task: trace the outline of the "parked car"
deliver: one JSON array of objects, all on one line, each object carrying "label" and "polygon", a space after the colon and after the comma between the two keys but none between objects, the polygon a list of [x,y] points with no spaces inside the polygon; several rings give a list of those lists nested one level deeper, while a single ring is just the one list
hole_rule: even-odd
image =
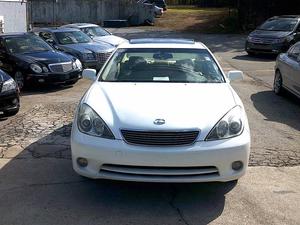
[{"label": "parked car", "polygon": [[46,28],[34,30],[39,36],[45,40],[55,48],[60,51],[67,53],[76,57],[82,62],[84,68],[93,68],[99,70],[103,65],[115,49],[112,45],[104,42],[100,43],[99,42],[95,42],[87,35],[78,29],[70,28],[54,29]]},{"label": "parked car", "polygon": [[167,10],[167,5],[165,0],[147,0],[150,2],[148,3],[153,3],[157,6],[161,8],[165,11]]},{"label": "parked car", "polygon": [[298,42],[298,43],[291,47],[287,53],[280,54],[277,59],[275,69],[274,87],[273,88],[274,92],[279,95],[281,94],[286,90],[294,94],[300,98],[300,42]]},{"label": "parked car", "polygon": [[164,9],[155,5],[152,0],[141,0],[137,2],[141,2],[145,4],[154,4],[154,12],[155,16],[158,17],[162,16],[164,12]]},{"label": "parked car", "polygon": [[6,73],[4,71],[0,70],[0,117],[3,117],[12,116],[18,113],[20,105],[19,96],[19,90],[16,83],[12,77],[11,77]]},{"label": "parked car", "polygon": [[80,77],[81,79],[82,66],[79,60],[72,56],[65,54],[54,49],[42,39],[31,33],[19,33],[9,34],[0,34],[0,68],[12,76],[17,83],[19,88],[22,89],[31,83],[50,83],[73,84],[77,82]]},{"label": "parked car", "polygon": [[71,143],[73,167],[77,173],[90,178],[100,178],[133,181],[160,182],[196,182],[219,181],[225,182],[238,179],[245,173],[248,163],[250,147],[250,133],[246,114],[241,100],[230,85],[229,80],[239,79],[243,76],[241,71],[230,71],[226,77],[213,55],[205,45],[190,40],[172,39],[136,39],[119,46],[101,73],[96,76],[96,70],[83,70],[83,77],[95,81],[80,101],[72,128]]},{"label": "parked car", "polygon": [[298,41],[300,41],[300,16],[292,16],[286,15],[288,16],[278,16],[270,18],[249,35],[246,42],[245,47],[246,52],[250,55],[256,53],[267,53],[276,54],[287,51],[291,45],[295,44]]},{"label": "parked car", "polygon": [[75,24],[70,24],[62,26],[61,28],[74,28],[79,29],[89,36],[95,41],[101,43],[105,42],[110,44],[115,47],[116,47],[122,43],[127,41],[129,41],[125,39],[114,35],[105,29],[97,25],[88,23],[73,23]]}]

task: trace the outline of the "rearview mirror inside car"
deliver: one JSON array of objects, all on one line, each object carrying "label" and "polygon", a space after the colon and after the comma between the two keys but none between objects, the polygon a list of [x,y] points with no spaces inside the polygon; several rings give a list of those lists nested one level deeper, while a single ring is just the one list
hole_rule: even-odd
[{"label": "rearview mirror inside car", "polygon": [[83,78],[90,80],[95,81],[97,77],[96,76],[96,70],[94,69],[84,69],[82,73]]},{"label": "rearview mirror inside car", "polygon": [[236,71],[229,71],[227,75],[227,76],[230,81],[239,80],[243,80],[243,73],[244,72],[240,71],[234,70]]}]

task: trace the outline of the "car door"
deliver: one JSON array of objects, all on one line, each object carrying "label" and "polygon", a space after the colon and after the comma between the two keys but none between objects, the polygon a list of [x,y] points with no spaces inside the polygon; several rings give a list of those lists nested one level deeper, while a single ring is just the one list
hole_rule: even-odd
[{"label": "car door", "polygon": [[289,59],[289,63],[288,74],[290,82],[289,88],[296,94],[300,96],[300,43],[296,45],[289,51],[288,55]]}]

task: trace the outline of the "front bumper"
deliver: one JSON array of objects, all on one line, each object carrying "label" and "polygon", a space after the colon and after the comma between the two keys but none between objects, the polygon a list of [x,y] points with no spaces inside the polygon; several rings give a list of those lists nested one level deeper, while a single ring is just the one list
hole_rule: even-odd
[{"label": "front bumper", "polygon": [[61,84],[69,82],[75,81],[81,78],[82,71],[80,70],[76,70],[78,71],[73,71],[69,73],[60,73],[62,74],[57,73],[37,74],[28,74],[26,78],[26,82],[43,83]]},{"label": "front bumper", "polygon": [[245,48],[246,51],[249,52],[256,53],[273,54],[278,54],[284,52],[286,52],[289,48],[289,44],[287,43],[269,44],[251,43],[253,42],[246,41]]},{"label": "front bumper", "polygon": [[0,93],[0,112],[4,112],[5,113],[14,111],[18,110],[20,106],[19,99],[19,95],[17,90],[12,90],[14,91],[3,92],[5,93]]},{"label": "front bumper", "polygon": [[[249,132],[245,130],[241,136],[230,139],[218,141],[200,141],[191,146],[171,147],[150,147],[129,145],[122,140],[114,140],[104,139],[87,135],[79,132],[76,124],[72,127],[71,143],[73,168],[80,175],[95,179],[108,179],[130,181],[153,182],[208,182],[217,181],[224,182],[237,179],[244,175],[247,167],[250,151],[250,136]],[[236,161],[241,161],[244,165],[242,169],[236,171],[232,169],[232,163]],[[84,167],[79,166],[77,162],[77,158],[84,158],[88,160],[88,165]],[[215,167],[214,173],[206,173],[206,171]]]}]

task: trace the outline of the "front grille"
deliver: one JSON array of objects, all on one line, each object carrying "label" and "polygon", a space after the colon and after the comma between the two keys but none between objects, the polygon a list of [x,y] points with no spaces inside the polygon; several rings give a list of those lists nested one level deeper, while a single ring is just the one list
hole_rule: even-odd
[{"label": "front grille", "polygon": [[253,43],[260,44],[273,44],[274,43],[274,39],[259,38],[252,38],[251,42]]},{"label": "front grille", "polygon": [[97,53],[96,56],[98,63],[102,65],[105,63],[110,56],[111,54],[111,52],[107,52],[109,53]]},{"label": "front grille", "polygon": [[190,145],[194,143],[199,134],[199,131],[182,131],[178,132],[160,131],[139,131],[121,130],[121,132],[126,142],[130,144],[136,145],[157,146],[173,146]]},{"label": "front grille", "polygon": [[101,176],[106,177],[124,178],[131,179],[167,179],[172,180],[181,179],[181,180],[185,178],[189,179],[193,179],[214,178],[219,176],[219,170],[214,166],[205,166],[183,167],[169,167],[147,166],[133,166],[123,165],[105,164],[101,166],[101,167],[99,172]]},{"label": "front grille", "polygon": [[49,64],[49,68],[51,72],[56,73],[63,73],[71,71],[73,68],[73,63],[71,62],[67,62],[65,63],[61,63]]}]

